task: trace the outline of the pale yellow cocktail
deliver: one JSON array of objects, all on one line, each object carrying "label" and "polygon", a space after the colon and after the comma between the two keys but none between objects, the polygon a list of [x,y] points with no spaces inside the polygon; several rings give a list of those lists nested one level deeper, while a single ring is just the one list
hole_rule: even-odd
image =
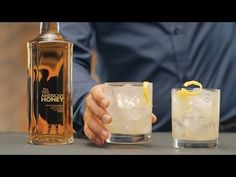
[{"label": "pale yellow cocktail", "polygon": [[152,83],[144,82],[146,83],[105,83],[105,94],[109,100],[110,104],[107,109],[108,113],[112,116],[112,122],[105,127],[111,132],[111,137],[106,141],[110,143],[137,143],[144,142],[148,141],[151,137],[152,125],[151,119],[152,115]]},{"label": "pale yellow cocktail", "polygon": [[217,146],[218,142],[219,127],[220,107],[220,90],[216,89],[204,89],[194,88],[192,89],[187,89],[187,92],[182,92],[181,89],[172,89],[172,131],[173,143],[174,147],[213,147]]}]

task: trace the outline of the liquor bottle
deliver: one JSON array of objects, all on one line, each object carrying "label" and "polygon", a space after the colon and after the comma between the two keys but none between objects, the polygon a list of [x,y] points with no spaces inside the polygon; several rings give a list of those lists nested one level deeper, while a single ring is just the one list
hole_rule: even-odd
[{"label": "liquor bottle", "polygon": [[71,144],[73,140],[72,113],[72,56],[73,44],[62,37],[59,32],[59,22],[42,22],[40,25],[40,33],[35,39],[27,43],[28,55],[27,77],[28,91],[28,128],[29,142],[33,144]]}]

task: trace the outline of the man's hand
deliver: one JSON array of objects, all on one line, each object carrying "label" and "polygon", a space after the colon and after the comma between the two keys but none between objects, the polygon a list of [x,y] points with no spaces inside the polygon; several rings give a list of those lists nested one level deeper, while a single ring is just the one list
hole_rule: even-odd
[{"label": "man's hand", "polygon": [[[109,105],[109,101],[106,98],[104,94],[104,87],[106,87],[102,84],[101,84],[94,86],[90,91],[86,98],[84,118],[84,122],[85,122],[84,126],[84,130],[85,134],[89,139],[92,142],[98,144],[98,145],[103,144],[105,139],[109,138],[110,134],[108,130],[105,128],[104,124],[108,124],[112,121],[112,117],[107,113],[106,109]],[[152,113],[152,123],[155,123],[157,120],[156,116]]]}]

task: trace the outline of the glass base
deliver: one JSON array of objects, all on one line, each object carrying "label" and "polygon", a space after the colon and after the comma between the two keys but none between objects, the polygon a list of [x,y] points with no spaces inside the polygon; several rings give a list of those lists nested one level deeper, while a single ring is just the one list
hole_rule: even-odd
[{"label": "glass base", "polygon": [[206,141],[199,141],[183,140],[173,139],[173,147],[178,148],[214,148],[218,146],[218,139]]},{"label": "glass base", "polygon": [[69,138],[63,138],[62,136],[56,135],[39,135],[35,136],[34,134],[34,136],[29,138],[29,142],[30,144],[39,145],[59,145],[72,144],[74,139],[73,136]]},{"label": "glass base", "polygon": [[107,143],[118,144],[135,144],[144,143],[148,142],[151,138],[151,133],[145,134],[134,135],[122,134],[117,134],[111,133],[111,135],[106,141]]}]

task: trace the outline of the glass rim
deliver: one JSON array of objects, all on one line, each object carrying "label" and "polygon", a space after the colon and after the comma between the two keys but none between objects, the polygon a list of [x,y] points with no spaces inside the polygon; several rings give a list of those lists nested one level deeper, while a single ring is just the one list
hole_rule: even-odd
[{"label": "glass rim", "polygon": [[[123,86],[127,84],[130,84],[134,86],[143,86],[143,82],[107,82],[103,83],[104,85],[115,86]],[[148,82],[150,85],[151,86],[154,84],[152,82]]]},{"label": "glass rim", "polygon": [[[221,92],[220,91],[220,89],[216,88],[202,88],[202,90],[213,91]],[[170,90],[175,91],[181,90],[181,88],[173,88]],[[196,88],[185,88],[186,90],[190,90],[190,91]]]}]

